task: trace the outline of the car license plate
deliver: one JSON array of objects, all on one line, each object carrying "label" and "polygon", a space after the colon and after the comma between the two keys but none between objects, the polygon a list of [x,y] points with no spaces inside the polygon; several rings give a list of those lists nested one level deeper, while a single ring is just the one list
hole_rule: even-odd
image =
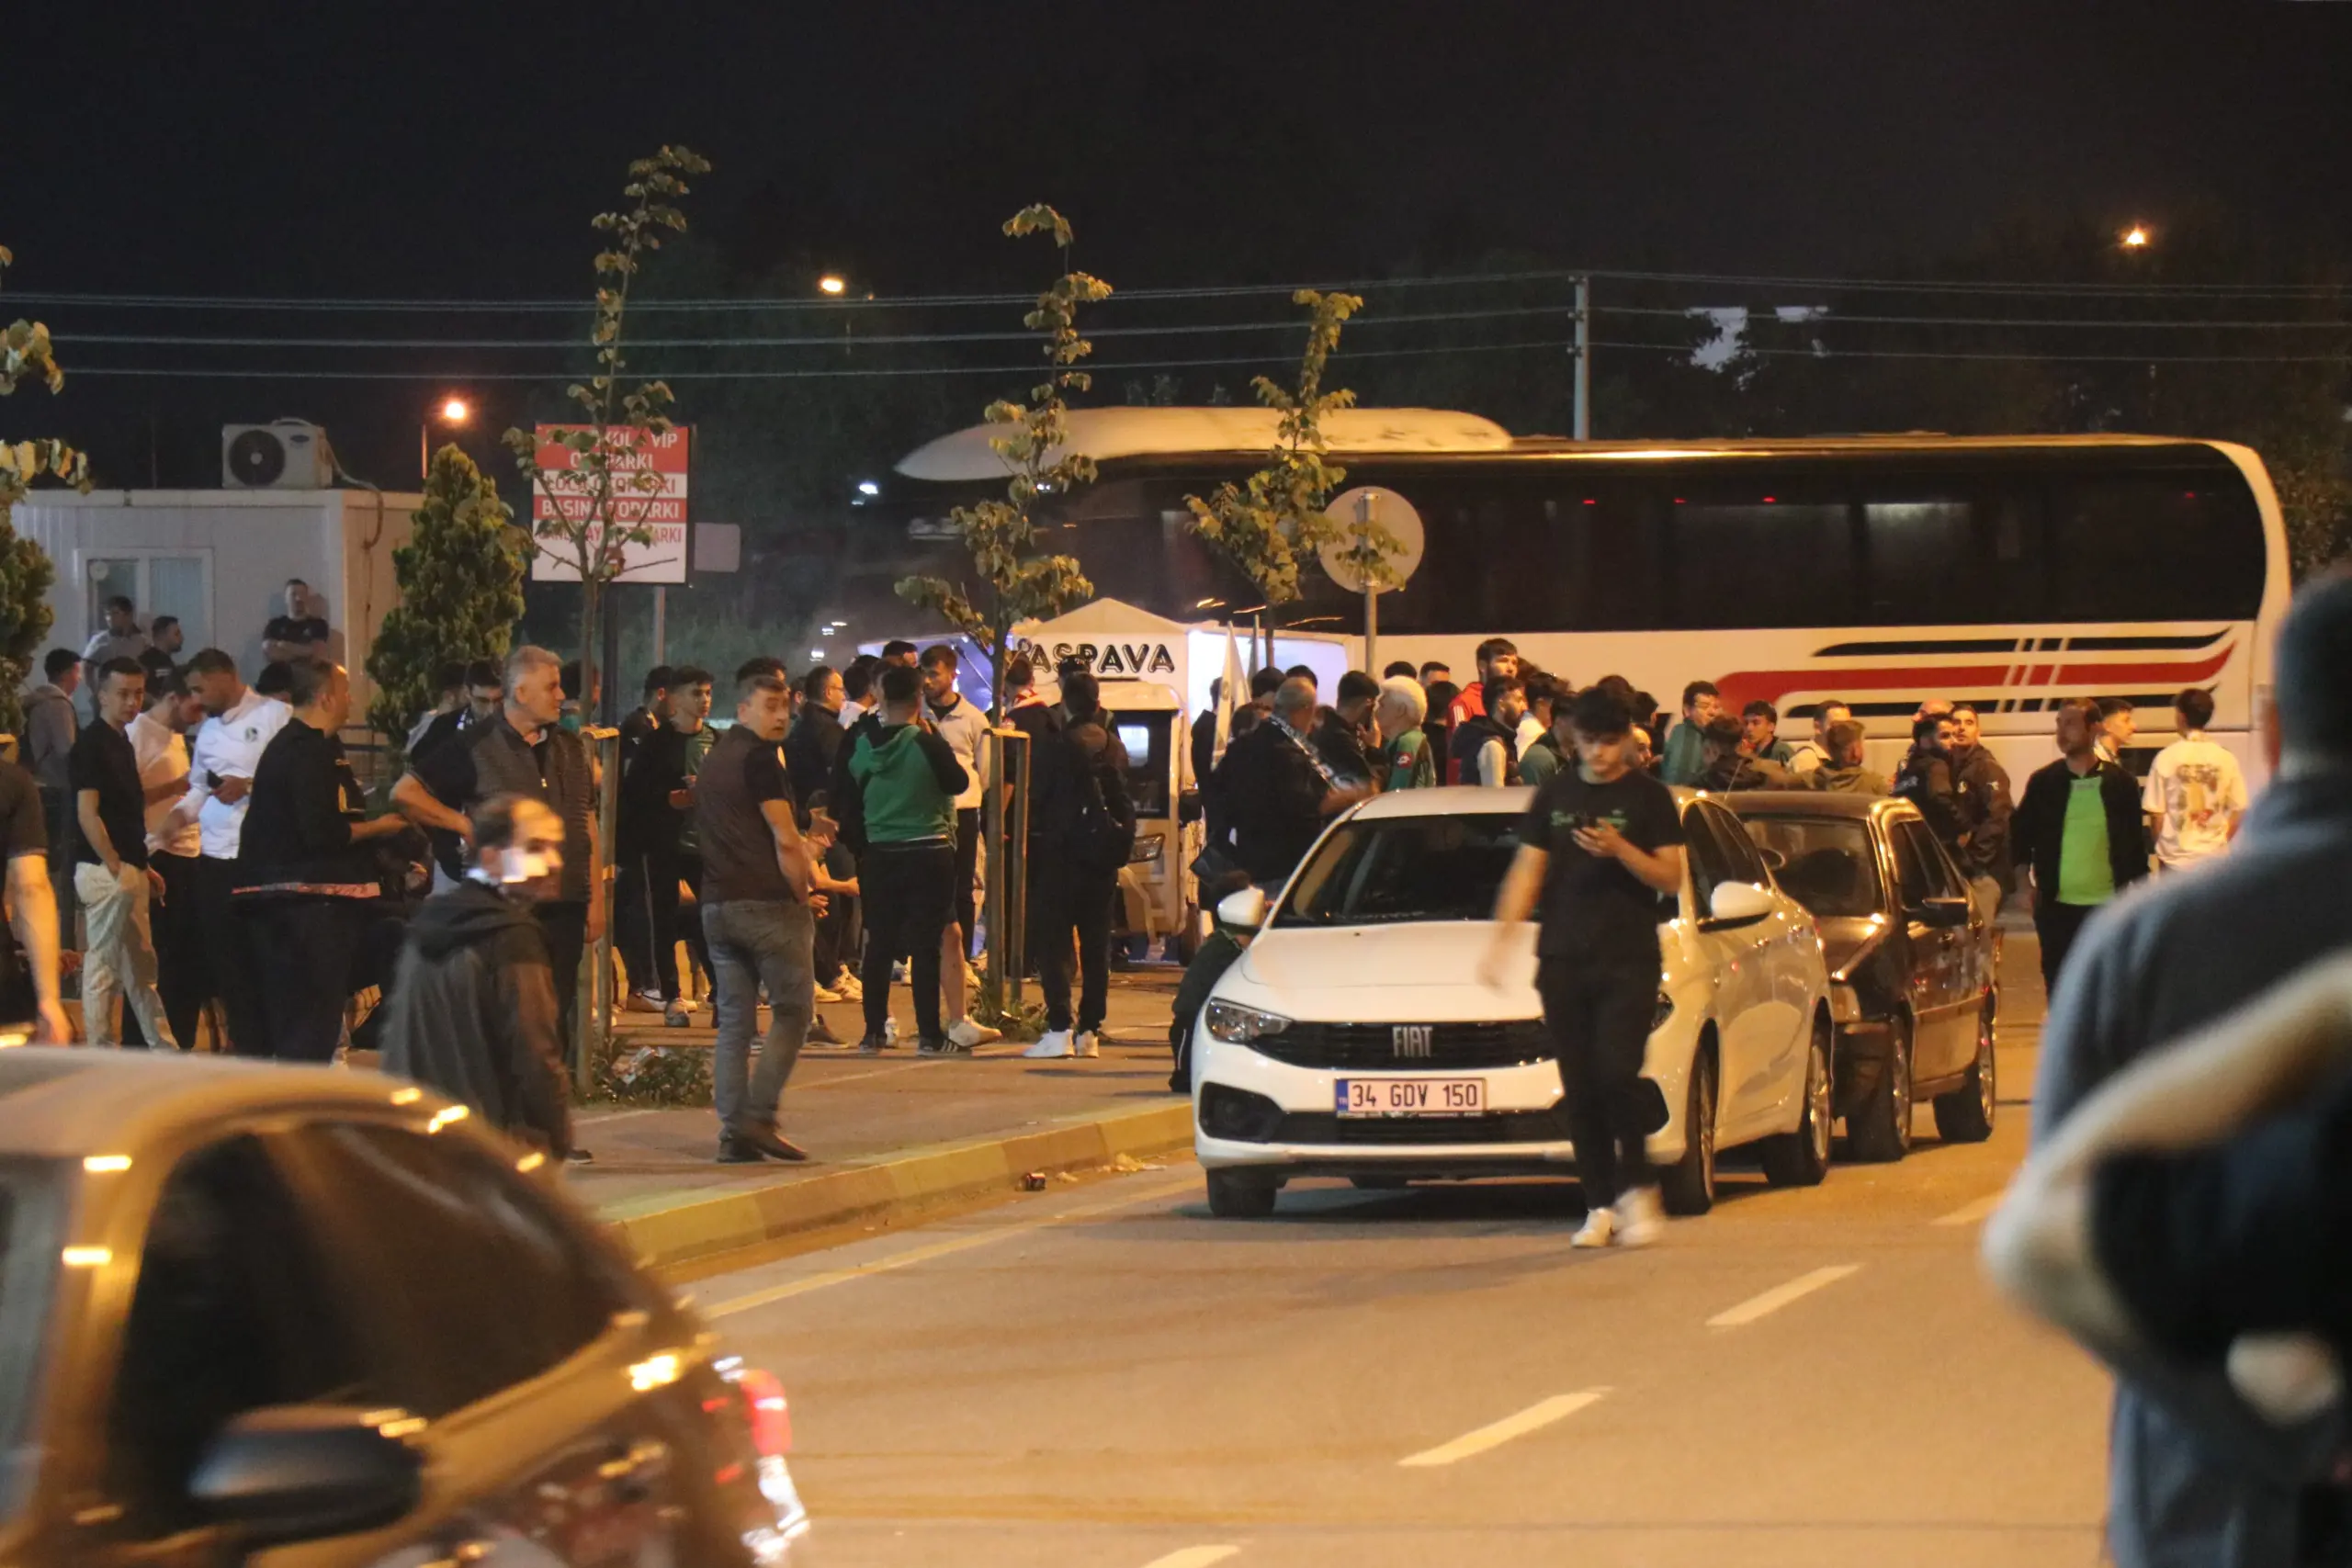
[{"label": "car license plate", "polygon": [[1487,1109],[1486,1080],[1476,1078],[1389,1077],[1356,1077],[1336,1080],[1335,1109],[1340,1117],[1453,1117],[1483,1114]]}]

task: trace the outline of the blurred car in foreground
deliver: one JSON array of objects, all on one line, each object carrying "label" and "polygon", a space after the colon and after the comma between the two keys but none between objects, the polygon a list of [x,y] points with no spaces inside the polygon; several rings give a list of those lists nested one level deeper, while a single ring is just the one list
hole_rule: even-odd
[{"label": "blurred car in foreground", "polygon": [[1898,1160],[1910,1149],[1913,1106],[1920,1096],[1932,1100],[1939,1134],[1949,1141],[1981,1142],[1994,1131],[1997,1095],[1995,1025],[1997,1010],[1995,931],[1973,907],[1967,881],[1912,805],[1903,800],[1829,793],[1748,792],[1725,796],[1778,870],[1780,885],[1811,910],[1821,928],[1838,1033],[1838,1111],[1846,1120],[1850,1153],[1865,1160]]},{"label": "blurred car in foreground", "polygon": [[[1384,794],[1352,809],[1326,832],[1272,905],[1256,888],[1228,897],[1218,919],[1260,933],[1216,987],[1194,1035],[1196,1146],[1213,1213],[1244,1217],[1270,1213],[1281,1185],[1295,1176],[1343,1176],[1374,1187],[1414,1178],[1573,1173],[1573,1154],[1560,1073],[1535,987],[1534,927],[1525,929],[1521,978],[1498,991],[1477,980],[1478,961],[1495,933],[1491,914],[1532,790],[1454,787]],[[1688,851],[1681,889],[1659,899],[1662,975],[1642,1074],[1662,1098],[1648,1146],[1670,1213],[1703,1213],[1714,1201],[1717,1149],[1755,1143],[1774,1185],[1816,1184],[1829,1165],[1833,1038],[1820,942],[1808,911],[1781,891],[1739,822],[1716,801],[1677,790]]]},{"label": "blurred car in foreground", "polygon": [[725,1355],[710,1333],[528,1173],[541,1166],[424,1090],[370,1074],[138,1052],[15,1049],[0,1055],[0,1561],[14,1564],[423,1564],[787,1563],[807,1524],[786,1465],[789,1416],[777,1381]]}]

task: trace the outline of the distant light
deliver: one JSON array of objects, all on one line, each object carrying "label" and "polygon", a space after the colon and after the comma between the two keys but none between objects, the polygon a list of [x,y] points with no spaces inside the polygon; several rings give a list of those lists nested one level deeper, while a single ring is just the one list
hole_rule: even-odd
[{"label": "distant light", "polygon": [[98,1155],[85,1157],[84,1164],[85,1171],[96,1173],[118,1172],[129,1169],[132,1163],[131,1156],[124,1155]]},{"label": "distant light", "polygon": [[469,418],[471,410],[463,398],[452,397],[445,400],[438,411],[440,419],[448,424],[462,424]]},{"label": "distant light", "polygon": [[844,293],[847,286],[844,278],[836,274],[826,274],[818,280],[818,289],[825,295],[837,297]]},{"label": "distant light", "polygon": [[94,1268],[107,1266],[111,1260],[111,1250],[104,1246],[77,1246],[62,1248],[62,1260],[65,1266],[75,1268]]},{"label": "distant light", "polygon": [[820,648],[809,649],[809,657],[813,660],[821,660],[824,656],[824,650]]},{"label": "distant light", "polygon": [[2143,225],[2135,224],[2121,235],[2120,243],[2125,248],[2133,249],[2145,248],[2151,242],[2150,234]]},{"label": "distant light", "polygon": [[451,1105],[437,1112],[429,1119],[426,1127],[427,1134],[436,1134],[446,1127],[467,1118],[469,1113],[469,1107],[462,1105]]},{"label": "distant light", "polygon": [[879,482],[870,479],[858,481],[856,488],[859,493],[870,497],[878,496],[880,490]]}]

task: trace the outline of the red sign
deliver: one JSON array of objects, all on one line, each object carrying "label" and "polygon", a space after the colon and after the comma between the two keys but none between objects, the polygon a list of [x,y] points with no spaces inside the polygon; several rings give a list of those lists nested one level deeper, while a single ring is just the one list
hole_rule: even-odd
[{"label": "red sign", "polygon": [[[684,583],[687,569],[690,430],[679,425],[659,434],[639,427],[615,428],[607,434],[607,467],[612,475],[611,517],[620,529],[650,528],[651,542],[622,545],[623,568],[612,581]],[[581,454],[557,437],[587,431],[583,425],[537,425],[537,459],[542,477],[533,494],[534,528],[560,520],[577,525],[588,519],[595,504],[589,475],[579,468]],[[579,581],[577,547],[567,540],[541,538],[533,570],[534,581]],[[591,538],[592,552],[602,540]]]}]

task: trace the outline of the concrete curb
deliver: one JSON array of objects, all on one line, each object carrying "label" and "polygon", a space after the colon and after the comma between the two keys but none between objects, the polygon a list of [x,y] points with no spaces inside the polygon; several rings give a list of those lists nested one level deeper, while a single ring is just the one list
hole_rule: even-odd
[{"label": "concrete curb", "polygon": [[1108,1168],[1124,1156],[1139,1159],[1190,1148],[1193,1137],[1192,1106],[1187,1101],[1136,1111],[1077,1118],[1032,1132],[940,1145],[802,1179],[780,1182],[606,1220],[607,1228],[647,1267],[656,1269],[696,1261],[809,1231],[867,1219],[900,1220],[928,1207],[1017,1190],[1027,1172],[1073,1172]]}]

